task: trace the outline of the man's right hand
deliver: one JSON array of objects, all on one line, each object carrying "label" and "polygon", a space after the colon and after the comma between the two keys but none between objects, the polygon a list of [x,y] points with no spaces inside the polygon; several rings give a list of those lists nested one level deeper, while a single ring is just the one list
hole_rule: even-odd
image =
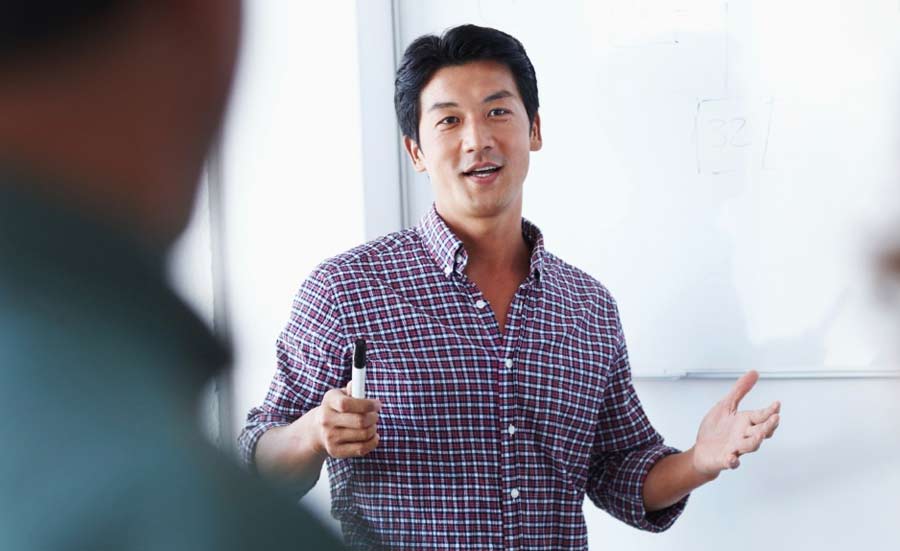
[{"label": "man's right hand", "polygon": [[376,399],[361,399],[350,397],[349,386],[345,389],[332,389],[325,394],[321,405],[312,410],[318,451],[334,458],[364,457],[378,446],[379,440],[377,425],[382,404]]},{"label": "man's right hand", "polygon": [[357,399],[350,397],[349,383],[346,390],[334,389],[326,393],[321,404],[312,409],[289,425],[271,428],[262,435],[257,444],[254,457],[257,468],[264,474],[292,479],[307,479],[316,480],[326,457],[344,458],[365,456],[378,446],[379,438],[376,430],[381,404],[379,400]]}]

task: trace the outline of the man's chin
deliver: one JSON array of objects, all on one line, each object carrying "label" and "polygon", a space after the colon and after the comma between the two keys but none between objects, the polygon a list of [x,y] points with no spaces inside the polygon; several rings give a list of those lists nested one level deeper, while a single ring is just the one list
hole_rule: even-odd
[{"label": "man's chin", "polygon": [[469,202],[464,211],[468,217],[484,219],[487,218],[495,218],[510,214],[515,210],[516,206],[515,202],[504,198],[480,198]]}]

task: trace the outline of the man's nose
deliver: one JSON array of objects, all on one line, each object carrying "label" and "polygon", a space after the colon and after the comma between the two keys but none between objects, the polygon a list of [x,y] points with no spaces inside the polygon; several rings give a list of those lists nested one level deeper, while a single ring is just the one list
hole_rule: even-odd
[{"label": "man's nose", "polygon": [[492,132],[487,123],[470,117],[463,130],[463,146],[466,153],[475,153],[486,150],[492,149],[494,145]]}]

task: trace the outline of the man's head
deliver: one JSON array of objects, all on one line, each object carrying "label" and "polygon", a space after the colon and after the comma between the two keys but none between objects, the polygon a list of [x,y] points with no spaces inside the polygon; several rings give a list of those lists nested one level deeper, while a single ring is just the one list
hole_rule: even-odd
[{"label": "man's head", "polygon": [[540,150],[541,144],[538,92],[534,69],[521,43],[510,35],[494,29],[465,25],[448,30],[441,36],[428,35],[418,38],[407,48],[398,70],[395,85],[395,106],[406,149],[416,170],[427,172],[434,186],[437,206],[442,215],[454,218],[491,217],[515,208],[521,209],[521,190],[528,168],[529,152]]},{"label": "man's head", "polygon": [[535,72],[523,46],[517,39],[499,30],[471,25],[463,25],[447,30],[442,36],[424,35],[412,42],[406,50],[397,73],[395,83],[395,107],[402,134],[418,142],[421,111],[420,96],[423,89],[438,70],[445,67],[461,65],[476,61],[493,61],[505,65],[511,73],[531,124],[539,109],[538,90]]},{"label": "man's head", "polygon": [[52,188],[42,190],[132,228],[144,239],[164,248],[186,225],[207,151],[219,130],[233,78],[240,32],[241,1],[235,0],[0,0],[0,101],[0,162],[14,164],[17,169],[35,173]]},{"label": "man's head", "polygon": [[88,34],[105,33],[109,31],[108,27],[118,14],[137,0],[83,0],[77,1],[55,0],[3,0],[0,4],[0,61],[9,62],[17,58],[28,58],[39,52],[56,49],[68,43],[79,42]]}]

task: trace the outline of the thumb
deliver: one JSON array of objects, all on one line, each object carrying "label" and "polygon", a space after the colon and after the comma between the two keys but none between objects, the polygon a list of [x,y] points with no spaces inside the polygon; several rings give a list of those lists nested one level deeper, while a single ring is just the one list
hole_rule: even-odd
[{"label": "thumb", "polygon": [[736,411],[741,401],[755,385],[759,378],[759,372],[752,370],[740,377],[730,391],[726,398],[726,402],[729,404],[731,411]]}]

